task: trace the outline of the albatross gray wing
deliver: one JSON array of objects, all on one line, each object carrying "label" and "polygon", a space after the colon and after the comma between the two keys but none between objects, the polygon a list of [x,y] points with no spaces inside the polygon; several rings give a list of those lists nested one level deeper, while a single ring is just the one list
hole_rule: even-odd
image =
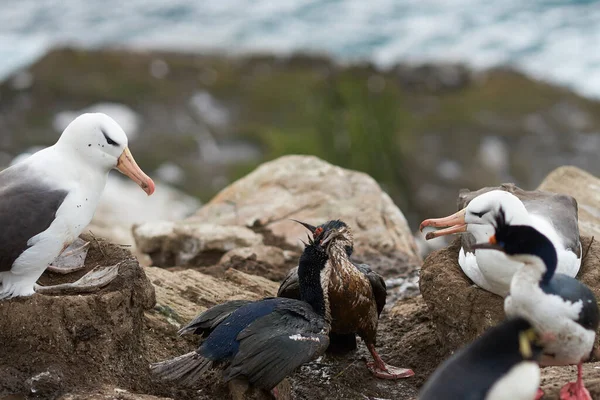
[{"label": "albatross gray wing", "polygon": [[562,240],[565,248],[569,249],[575,253],[581,259],[581,246],[578,225],[578,206],[575,198],[567,195],[541,191],[534,191],[535,195],[529,196],[521,199],[529,213],[541,216],[545,216],[552,225]]},{"label": "albatross gray wing", "polygon": [[29,247],[28,242],[30,238],[46,230],[51,224],[55,218],[56,212],[69,192],[59,189],[54,189],[36,179],[28,174],[29,168],[18,164],[0,172],[0,272],[9,271],[17,258]]},{"label": "albatross gray wing", "polygon": [[[581,248],[579,231],[578,226],[578,207],[576,199],[572,196],[539,190],[527,191],[522,189],[511,183],[506,183],[495,187],[485,187],[475,191],[470,191],[467,189],[462,189],[459,193],[457,202],[458,210],[465,208],[475,197],[493,190],[503,190],[513,194],[521,200],[529,213],[541,216],[545,216],[549,222],[553,223],[554,228],[561,237],[566,248],[571,249],[580,259],[581,255]],[[474,241],[474,237],[469,232],[462,235],[462,245],[466,252],[471,250],[469,250]]]}]

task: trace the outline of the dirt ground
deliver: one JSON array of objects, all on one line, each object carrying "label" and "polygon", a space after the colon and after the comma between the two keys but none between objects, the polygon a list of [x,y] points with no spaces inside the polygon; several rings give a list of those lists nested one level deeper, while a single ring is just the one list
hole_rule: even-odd
[{"label": "dirt ground", "polygon": [[[366,368],[365,362],[370,360],[370,356],[365,346],[360,342],[357,350],[344,355],[334,355],[326,354],[319,359],[305,365],[289,378],[292,384],[294,399],[416,399],[418,389],[440,360],[434,335],[424,302],[420,296],[405,301],[390,310],[383,313],[380,322],[377,349],[386,362],[399,367],[412,368],[415,372],[415,376],[404,380],[394,381],[375,379]],[[146,342],[146,350],[156,361],[193,350],[198,344],[197,338],[177,337],[173,334],[175,329],[160,319],[151,317],[147,319]],[[216,383],[219,379],[206,379],[194,388],[186,389],[163,385],[149,385],[143,392],[182,400],[227,398],[228,394],[226,385]],[[218,371],[212,375],[218,378]]]},{"label": "dirt ground", "polygon": [[[53,400],[114,400],[156,400],[164,399],[189,400],[229,399],[229,388],[220,380],[220,371],[214,371],[194,387],[186,388],[154,381],[149,372],[148,364],[192,351],[199,345],[199,338],[192,336],[178,337],[177,328],[160,307],[155,307],[155,290],[134,257],[126,249],[98,240],[93,240],[86,262],[86,270],[99,266],[121,263],[117,279],[97,293],[66,296],[46,296],[37,294],[29,298],[0,302],[0,343],[0,400],[48,399]],[[305,365],[289,377],[293,398],[298,400],[341,399],[416,400],[419,389],[436,367],[448,356],[438,342],[432,317],[422,296],[418,295],[387,306],[380,319],[377,348],[383,359],[391,365],[414,369],[415,376],[404,380],[390,381],[374,378],[364,365],[371,357],[360,340],[357,350],[343,355],[326,354],[319,359]],[[542,386],[547,394],[544,399],[556,399],[559,387],[576,377],[574,367],[552,367],[543,369]],[[594,398],[600,398],[600,363],[586,363],[584,377]],[[227,268],[236,267],[250,274],[261,274],[265,267],[247,260],[233,258]],[[82,272],[71,276],[48,274],[41,280],[45,285],[76,280]],[[282,267],[270,271],[280,275],[288,272]],[[230,273],[216,271],[225,278]]]},{"label": "dirt ground", "polygon": [[[86,262],[86,271],[100,265],[108,266],[119,263],[119,276],[106,287],[95,293],[80,295],[51,296],[38,294],[25,298],[19,298],[0,302],[0,319],[2,326],[0,333],[0,396],[11,394],[34,395],[38,398],[52,399],[65,391],[108,384],[136,386],[139,379],[138,371],[146,367],[143,348],[144,310],[150,309],[155,304],[154,289],[134,257],[126,250],[102,241],[93,241]],[[72,276],[56,277],[47,276],[41,281],[46,284],[66,280],[75,281],[82,272]]]}]

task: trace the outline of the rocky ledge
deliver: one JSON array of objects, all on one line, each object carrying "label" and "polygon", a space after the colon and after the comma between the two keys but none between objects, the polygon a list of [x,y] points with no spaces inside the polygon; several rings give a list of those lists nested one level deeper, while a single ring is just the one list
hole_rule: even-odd
[{"label": "rocky ledge", "polygon": [[[449,354],[473,340],[488,328],[495,325],[504,319],[503,298],[479,288],[463,273],[458,264],[458,254],[460,247],[460,239],[456,239],[450,246],[432,253],[425,259],[420,276],[420,290],[427,305],[436,330],[437,339],[445,354]],[[562,167],[552,172],[537,189],[572,195],[578,200],[579,227],[583,252],[582,265],[577,278],[590,287],[600,300],[600,244],[596,238],[600,238],[600,199],[597,194],[600,183],[599,179],[580,169],[573,167]],[[543,385],[549,396],[556,395],[557,383],[575,379],[575,367],[553,367],[544,369]],[[586,381],[593,397],[600,396],[600,379],[594,379],[600,366],[600,362],[594,358],[585,364],[584,372]],[[600,329],[596,337],[600,338]]]},{"label": "rocky ledge", "polygon": [[[306,237],[303,228],[288,219],[293,218],[316,224],[332,217],[344,219],[355,231],[356,261],[367,262],[388,281],[388,304],[381,317],[378,338],[378,351],[388,363],[413,368],[416,377],[399,381],[375,380],[363,365],[369,356],[361,342],[356,352],[345,355],[328,354],[302,367],[290,377],[289,399],[415,399],[423,382],[450,353],[502,319],[501,298],[473,287],[456,264],[457,244],[429,255],[421,269],[421,295],[416,284],[421,263],[405,216],[370,176],[335,166],[315,157],[290,155],[267,163],[228,187],[190,217],[182,220],[145,223],[133,228],[139,251],[147,252],[154,266],[140,266],[126,248],[91,237],[92,247],[85,262],[88,269],[101,265],[120,264],[119,277],[99,292],[78,296],[35,296],[0,302],[0,337],[4,351],[0,363],[0,399],[36,398],[68,400],[90,399],[151,400],[181,400],[226,398],[228,392],[217,371],[191,388],[153,381],[147,365],[193,350],[198,344],[197,337],[178,337],[177,330],[197,314],[218,303],[236,299],[256,299],[274,295],[283,276],[296,265],[301,249],[298,239]],[[581,234],[586,248],[590,247],[579,276],[600,295],[598,245],[590,237],[597,234],[599,201],[594,194],[600,180],[570,166],[551,173],[541,188],[574,194],[579,201]],[[558,387],[574,377],[574,367],[553,367],[542,370],[546,399],[556,399]],[[594,397],[600,395],[600,380],[592,373],[600,364],[591,362],[585,365],[586,381]],[[55,283],[78,276],[58,277],[46,272],[41,283]]]}]

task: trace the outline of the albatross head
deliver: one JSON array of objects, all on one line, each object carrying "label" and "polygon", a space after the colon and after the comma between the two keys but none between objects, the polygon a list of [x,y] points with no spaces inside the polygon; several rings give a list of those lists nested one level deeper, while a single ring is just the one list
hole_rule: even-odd
[{"label": "albatross head", "polygon": [[104,113],[85,113],[78,117],[69,124],[62,134],[56,145],[59,148],[79,155],[81,160],[93,168],[109,171],[113,168],[117,169],[135,182],[150,196],[154,191],[156,184],[140,168],[135,161],[128,147],[128,140],[126,134],[116,121]]},{"label": "albatross head", "polygon": [[436,227],[445,228],[436,231],[430,232],[426,235],[426,239],[430,239],[454,233],[459,233],[468,231],[476,235],[480,234],[484,237],[489,237],[493,230],[493,226],[501,208],[504,210],[509,220],[515,223],[526,223],[528,218],[528,213],[520,199],[511,193],[503,190],[492,190],[476,197],[464,208],[456,213],[444,218],[436,218],[428,219],[422,222],[420,228],[421,232],[426,227]]}]

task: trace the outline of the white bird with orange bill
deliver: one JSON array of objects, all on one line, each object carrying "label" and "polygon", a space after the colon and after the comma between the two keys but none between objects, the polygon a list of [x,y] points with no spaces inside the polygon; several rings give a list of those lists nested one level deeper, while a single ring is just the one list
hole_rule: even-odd
[{"label": "white bird with orange bill", "polygon": [[[69,124],[55,144],[40,151],[0,172],[0,295],[0,299],[31,295],[38,291],[42,292],[49,287],[41,287],[35,284],[46,269],[70,246],[76,246],[69,252],[76,253],[90,243],[78,244],[78,237],[91,221],[106,183],[109,171],[116,168],[135,182],[150,196],[155,190],[154,182],[137,165],[128,147],[128,139],[122,128],[109,116],[99,113],[87,113],[79,116]],[[70,292],[81,288],[81,282],[90,285],[104,284],[115,277],[115,270],[108,270],[102,273],[85,277],[69,287]],[[70,266],[69,271],[74,270],[82,266]]]},{"label": "white bird with orange bill", "polygon": [[572,196],[540,191],[526,191],[516,188],[515,190],[519,197],[505,190],[493,190],[477,195],[460,211],[447,217],[427,219],[422,222],[420,228],[431,227],[444,228],[427,234],[426,239],[457,233],[462,233],[461,248],[459,254],[459,264],[464,273],[478,286],[483,289],[504,297],[508,295],[512,277],[522,264],[508,257],[501,252],[484,249],[472,249],[473,244],[487,241],[494,232],[494,222],[501,208],[505,211],[507,221],[514,225],[528,225],[543,233],[553,244],[558,254],[558,265],[556,271],[574,278],[580,269],[582,253],[578,225],[577,202]]}]

